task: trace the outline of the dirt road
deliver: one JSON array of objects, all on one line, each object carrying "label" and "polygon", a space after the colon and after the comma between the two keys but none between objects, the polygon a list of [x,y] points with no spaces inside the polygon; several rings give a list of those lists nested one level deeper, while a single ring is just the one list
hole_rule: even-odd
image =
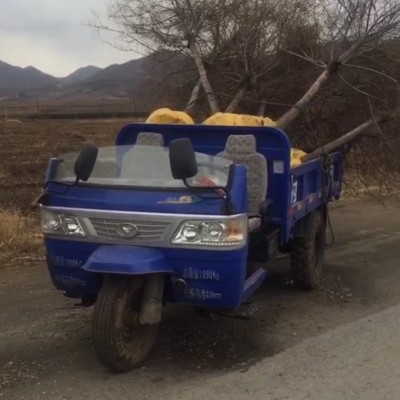
[{"label": "dirt road", "polygon": [[292,288],[286,274],[288,260],[280,260],[269,280],[242,312],[252,316],[250,320],[219,318],[215,320],[201,319],[185,308],[168,308],[157,345],[143,368],[124,375],[111,374],[96,361],[90,339],[91,310],[74,309],[72,301],[64,298],[52,288],[44,265],[33,265],[27,268],[0,270],[0,399],[161,399],[165,400],[188,399],[364,399],[400,399],[400,305],[400,214],[397,209],[372,205],[365,201],[344,201],[331,213],[337,242],[328,250],[323,288],[316,293],[303,293]]}]

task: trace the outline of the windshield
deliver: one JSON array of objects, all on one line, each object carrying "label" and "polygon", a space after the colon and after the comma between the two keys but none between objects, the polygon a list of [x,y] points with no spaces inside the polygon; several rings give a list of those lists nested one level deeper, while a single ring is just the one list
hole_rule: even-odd
[{"label": "windshield", "polygon": [[[175,180],[172,176],[169,160],[169,149],[157,146],[130,145],[128,146],[112,146],[99,148],[97,160],[92,174],[87,183],[102,186],[122,186],[152,188],[185,188],[184,183],[180,180]],[[189,186],[217,186],[226,187],[228,183],[230,166],[232,162],[224,158],[196,153],[196,158],[198,166],[198,173],[195,177],[188,180]],[[74,164],[79,152],[64,154],[59,157],[61,161],[57,167],[54,180],[60,182],[71,182],[75,181]]]}]

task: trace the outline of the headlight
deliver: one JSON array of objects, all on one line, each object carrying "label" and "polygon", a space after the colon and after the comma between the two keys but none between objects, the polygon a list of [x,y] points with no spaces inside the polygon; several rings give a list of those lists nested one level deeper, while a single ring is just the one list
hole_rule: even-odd
[{"label": "headlight", "polygon": [[227,228],[225,224],[219,223],[213,223],[209,225],[208,226],[208,235],[209,235],[211,239],[218,240],[223,237],[225,233]]},{"label": "headlight", "polygon": [[182,227],[182,231],[181,233],[183,238],[188,241],[194,241],[201,233],[201,227],[200,225],[192,224],[186,224]]},{"label": "headlight", "polygon": [[245,243],[247,236],[247,226],[245,218],[240,217],[240,218],[230,220],[202,221],[187,221],[181,224],[173,236],[172,243],[175,244],[203,246],[222,247],[231,247],[240,245]]},{"label": "headlight", "polygon": [[68,216],[64,217],[64,227],[67,234],[84,236],[83,230],[77,218]]},{"label": "headlight", "polygon": [[57,231],[62,230],[62,221],[59,215],[46,212],[46,213],[42,214],[42,227],[44,230],[47,229],[53,231]]},{"label": "headlight", "polygon": [[47,210],[42,210],[41,217],[41,223],[43,232],[49,234],[55,234],[77,236],[85,236],[84,232],[78,218],[58,213],[54,213]]}]

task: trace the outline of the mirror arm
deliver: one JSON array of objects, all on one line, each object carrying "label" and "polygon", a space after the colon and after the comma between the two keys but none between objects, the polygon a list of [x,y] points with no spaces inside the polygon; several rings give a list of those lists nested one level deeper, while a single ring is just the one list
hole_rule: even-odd
[{"label": "mirror arm", "polygon": [[[55,193],[58,194],[66,194],[69,190],[70,188],[75,186],[78,184],[79,180],[77,177],[73,183],[70,183],[62,182],[51,180],[47,181],[44,186],[43,189],[49,192]],[[53,184],[52,183],[58,184],[66,187],[65,190],[60,190],[60,191],[48,188],[49,184]]]}]

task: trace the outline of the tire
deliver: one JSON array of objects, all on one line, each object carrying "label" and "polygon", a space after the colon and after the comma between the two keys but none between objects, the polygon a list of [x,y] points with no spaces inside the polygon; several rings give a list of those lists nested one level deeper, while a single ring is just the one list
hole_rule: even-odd
[{"label": "tire", "polygon": [[308,227],[308,232],[302,235],[295,236],[291,244],[291,271],[293,280],[296,287],[303,290],[314,290],[318,289],[320,283],[323,266],[325,249],[325,224],[320,211],[316,211],[309,216]]},{"label": "tire", "polygon": [[115,372],[126,372],[140,365],[152,349],[159,325],[140,325],[137,319],[140,308],[143,283],[143,278],[128,278],[124,276],[106,276],[95,305],[92,327],[92,339],[97,357],[105,366]]}]

